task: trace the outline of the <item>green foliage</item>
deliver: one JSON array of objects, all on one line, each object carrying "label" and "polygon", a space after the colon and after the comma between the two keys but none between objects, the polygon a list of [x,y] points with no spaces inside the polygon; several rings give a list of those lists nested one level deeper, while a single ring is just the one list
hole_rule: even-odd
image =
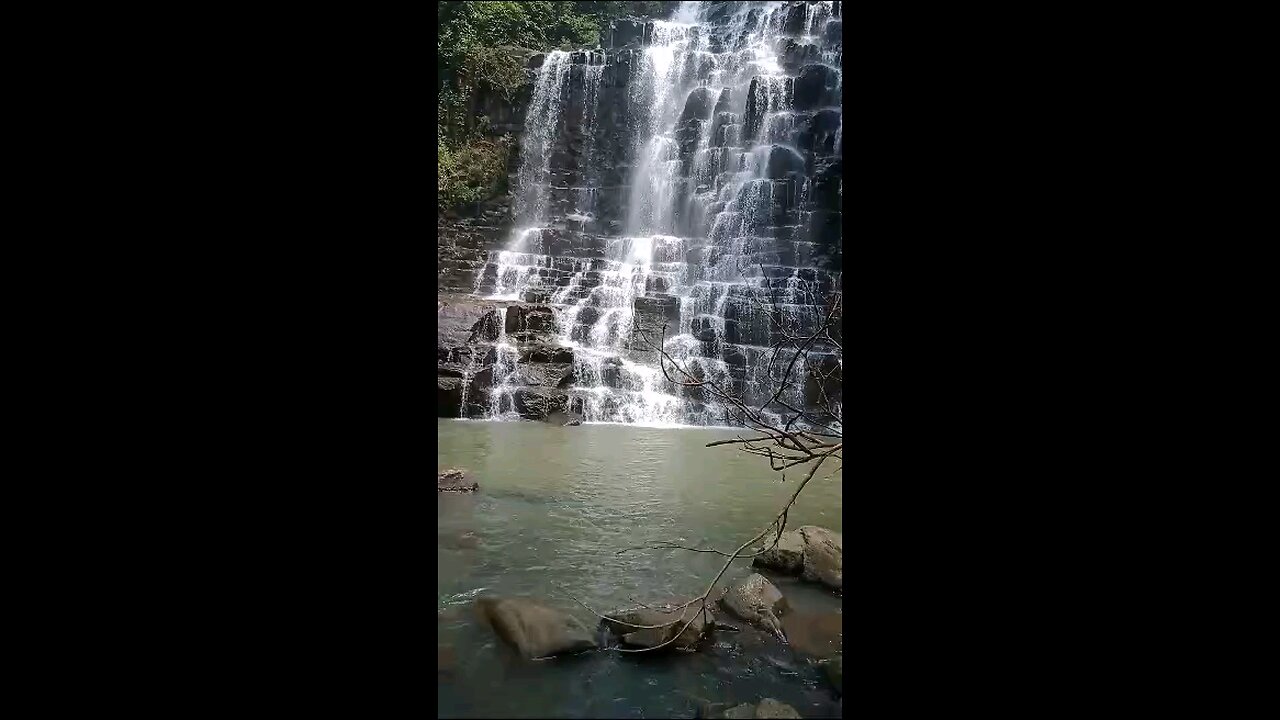
[{"label": "green foliage", "polygon": [[674,2],[579,2],[557,1],[527,2],[482,0],[437,2],[438,44],[438,172],[440,209],[487,199],[505,185],[507,159],[513,143],[509,137],[487,138],[487,118],[479,117],[479,96],[491,92],[512,103],[526,78],[525,65],[529,54],[557,48],[568,50],[596,46],[609,20],[628,15],[666,16]]},{"label": "green foliage", "polygon": [[438,207],[441,211],[464,204],[480,202],[504,190],[508,157],[513,143],[509,134],[495,139],[474,137],[452,146],[444,141],[442,131],[438,131]]}]

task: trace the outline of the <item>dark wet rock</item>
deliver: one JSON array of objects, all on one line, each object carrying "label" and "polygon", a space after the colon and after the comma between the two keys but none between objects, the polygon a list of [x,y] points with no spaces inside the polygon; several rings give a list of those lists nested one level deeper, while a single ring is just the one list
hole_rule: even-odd
[{"label": "dark wet rock", "polygon": [[467,479],[464,472],[459,469],[453,468],[442,471],[438,474],[438,491],[461,492],[473,492],[478,490],[478,483],[471,481]]},{"label": "dark wet rock", "polygon": [[553,309],[549,306],[537,305],[515,305],[507,308],[505,320],[505,330],[508,335],[524,332],[545,333],[550,334],[556,332],[555,317]]},{"label": "dark wet rock", "polygon": [[804,539],[804,561],[802,575],[803,579],[818,582],[838,590],[842,588],[842,534],[834,532],[828,529],[815,526],[805,526],[798,529]]},{"label": "dark wet rock", "polygon": [[451,646],[438,646],[438,674],[451,672],[456,664],[456,654],[455,649]]},{"label": "dark wet rock", "polygon": [[544,64],[546,57],[544,53],[537,53],[529,57],[527,65],[528,68],[535,69],[539,68]]},{"label": "dark wet rock", "polygon": [[720,94],[718,90],[708,87],[698,87],[691,91],[686,100],[680,119],[682,121],[694,118],[701,120],[710,119]]},{"label": "dark wet rock", "polygon": [[839,653],[842,648],[842,614],[833,612],[792,612],[784,616],[782,623],[787,640],[791,647],[798,652],[818,658],[827,658]]},{"label": "dark wet rock", "polygon": [[629,46],[638,46],[643,40],[645,24],[635,19],[626,18],[612,21],[609,29],[603,33],[607,46],[611,48],[621,48]]},{"label": "dark wet rock", "polygon": [[806,2],[797,2],[792,4],[787,8],[785,17],[782,27],[782,32],[787,35],[796,36],[802,36],[805,29]]},{"label": "dark wet rock", "polygon": [[[694,648],[714,623],[714,618],[709,609],[699,609],[696,603],[677,612],[665,612],[644,608],[609,613],[606,619],[601,621],[601,626],[619,638],[622,644],[635,647],[656,647],[674,639],[668,647]],[[660,624],[666,627],[637,628],[633,625],[655,626]]]},{"label": "dark wet rock", "polygon": [[767,167],[767,178],[778,179],[793,175],[803,175],[805,171],[805,160],[792,149],[778,145],[773,145],[769,153]]},{"label": "dark wet rock", "polygon": [[458,377],[438,376],[437,381],[438,386],[437,401],[437,417],[459,417],[461,413],[462,390],[465,384],[464,380]]},{"label": "dark wet rock", "polygon": [[755,573],[726,592],[721,602],[726,611],[739,618],[780,637],[784,637],[780,615],[786,612],[788,605],[784,597],[777,587],[762,575]]},{"label": "dark wet rock", "polygon": [[803,559],[804,541],[799,531],[791,530],[783,532],[776,547],[768,549],[753,559],[752,566],[765,568],[789,575],[800,575],[803,569]]},{"label": "dark wet rock", "polygon": [[558,412],[565,412],[568,408],[568,396],[566,392],[557,388],[537,387],[520,387],[513,394],[514,403],[516,412],[526,419],[543,420],[551,413]]},{"label": "dark wet rock", "polygon": [[832,20],[826,25],[825,32],[825,41],[828,43],[840,43],[842,40],[842,20]]},{"label": "dark wet rock", "polygon": [[803,67],[793,86],[793,107],[797,110],[809,110],[825,106],[840,105],[840,74],[838,70],[825,65],[814,64]]},{"label": "dark wet rock", "polygon": [[524,598],[499,599],[495,598],[482,598],[477,601],[477,609],[502,640],[514,648],[525,658],[540,658],[595,649],[597,645],[588,628],[576,618],[564,612],[550,608]]},{"label": "dark wet rock", "polygon": [[519,362],[562,363],[572,363],[574,356],[573,349],[556,345],[532,345],[520,348]]},{"label": "dark wet rock", "polygon": [[576,426],[580,426],[583,421],[576,419],[563,424],[564,427]]}]

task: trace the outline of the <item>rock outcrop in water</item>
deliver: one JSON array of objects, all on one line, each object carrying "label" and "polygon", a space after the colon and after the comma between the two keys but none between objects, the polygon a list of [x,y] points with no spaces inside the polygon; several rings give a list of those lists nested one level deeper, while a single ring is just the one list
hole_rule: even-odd
[{"label": "rock outcrop in water", "polygon": [[808,581],[818,582],[837,590],[842,590],[842,534],[817,526],[804,526],[796,530],[783,532],[776,547],[765,550],[753,559],[753,566],[766,568],[789,575],[797,575]]},{"label": "rock outcrop in water", "polygon": [[481,615],[491,625],[500,638],[526,658],[533,659],[578,652],[597,648],[596,643],[590,631],[573,616],[522,598],[499,599],[491,598],[481,598],[475,602]]},{"label": "rock outcrop in water", "polygon": [[467,481],[465,474],[462,470],[456,469],[449,469],[438,473],[438,492],[474,492],[478,490],[478,483]]},{"label": "rock outcrop in water", "polygon": [[721,601],[723,607],[731,614],[781,638],[785,637],[780,617],[788,608],[788,604],[781,592],[766,578],[758,574],[753,574],[727,591]]},{"label": "rock outcrop in water", "polygon": [[734,719],[757,719],[774,718],[781,719],[798,718],[802,717],[794,708],[771,698],[764,698],[755,704],[746,703],[723,709],[724,704],[712,705],[705,708],[699,713],[699,717]]},{"label": "rock outcrop in water", "polygon": [[[697,374],[744,393],[750,404],[767,400],[766,351],[784,332],[767,320],[761,302],[780,314],[790,333],[804,333],[818,322],[811,294],[837,288],[841,248],[842,135],[840,2],[684,3],[668,22],[621,18],[602,34],[603,50],[570,52],[554,51],[528,58],[527,84],[510,104],[491,97],[481,103],[498,130],[520,129],[519,152],[512,155],[507,195],[439,219],[438,414],[443,417],[543,419],[568,412],[590,422],[724,424],[726,411],[699,388],[678,387],[665,379],[633,328],[658,336],[666,325],[666,349]],[[820,390],[812,380],[798,384],[783,399],[794,406],[813,406]],[[830,347],[817,344],[808,362],[839,362]],[[838,403],[840,387],[822,387]]]},{"label": "rock outcrop in water", "polygon": [[[694,647],[716,623],[709,609],[699,609],[696,603],[679,611],[668,612],[643,608],[610,613],[600,625],[618,638],[623,645],[644,648],[653,648],[671,642],[667,647],[690,649]],[[637,625],[650,627],[638,628]],[[651,627],[662,625],[666,627]]]}]

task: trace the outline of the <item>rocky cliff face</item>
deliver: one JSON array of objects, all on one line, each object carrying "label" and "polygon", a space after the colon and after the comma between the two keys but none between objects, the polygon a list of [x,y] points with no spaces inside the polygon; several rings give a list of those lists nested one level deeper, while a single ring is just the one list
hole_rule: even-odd
[{"label": "rocky cliff face", "polygon": [[[762,399],[767,351],[784,330],[765,316],[772,309],[793,334],[814,327],[818,296],[840,285],[842,156],[840,2],[710,3],[685,3],[670,21],[618,20],[606,31],[601,49],[534,55],[528,59],[527,84],[513,103],[481,99],[494,131],[520,137],[511,159],[508,195],[438,218],[438,413],[447,417],[517,417],[652,423],[721,424],[725,410],[694,388],[679,388],[665,381],[634,329],[666,330],[667,349],[698,373]],[[812,406],[822,391],[839,403],[839,382],[817,388],[811,380],[785,399]],[[839,363],[836,349],[819,345],[810,363]]]}]

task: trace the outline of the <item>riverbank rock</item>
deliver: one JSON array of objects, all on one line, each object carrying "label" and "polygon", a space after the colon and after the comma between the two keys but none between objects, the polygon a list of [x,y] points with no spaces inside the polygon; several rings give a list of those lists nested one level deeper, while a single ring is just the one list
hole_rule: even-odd
[{"label": "riverbank rock", "polygon": [[594,649],[598,646],[588,628],[576,618],[564,612],[543,606],[533,601],[521,598],[500,599],[496,598],[480,598],[476,603],[481,616],[488,621],[500,638],[527,659],[548,657]]},{"label": "riverbank rock", "polygon": [[842,650],[842,615],[834,612],[811,613],[807,612],[788,613],[783,619],[782,625],[788,642],[794,650],[818,658],[832,657]]},{"label": "riverbank rock", "polygon": [[797,575],[808,581],[821,583],[837,590],[842,590],[842,534],[817,526],[805,526],[793,531],[784,531],[777,546],[768,550],[768,543],[762,548],[763,552],[753,559],[753,565],[789,575]]},{"label": "riverbank rock", "polygon": [[730,614],[776,635],[781,638],[785,638],[779,616],[787,610],[787,603],[781,592],[770,581],[760,574],[753,574],[728,591],[721,600],[723,606]]},{"label": "riverbank rock", "polygon": [[[776,547],[765,550],[762,554],[755,557],[752,562],[753,566],[766,568],[779,572],[791,575],[800,575],[803,569],[804,539],[798,530],[783,531]],[[769,547],[770,541],[765,547]]]},{"label": "riverbank rock", "polygon": [[765,698],[756,704],[745,703],[719,711],[720,703],[704,705],[698,716],[712,718],[743,719],[742,720],[772,718],[801,718],[800,714],[792,707],[771,698]]},{"label": "riverbank rock", "polygon": [[[667,612],[643,608],[639,609],[618,611],[607,615],[600,625],[621,640],[622,644],[635,647],[656,647],[676,638],[669,647],[690,649],[696,646],[710,628],[714,627],[715,619],[708,608],[699,610],[696,603],[679,611]],[[672,623],[661,628],[635,628],[634,625],[662,625]]]},{"label": "riverbank rock", "polygon": [[815,526],[805,526],[798,529],[804,540],[804,549],[802,579],[819,582],[838,590],[842,589],[842,535],[827,529]]},{"label": "riverbank rock", "polygon": [[439,473],[438,478],[438,491],[445,492],[473,492],[478,490],[478,483],[472,482],[468,482],[463,471],[455,468],[451,468]]}]

